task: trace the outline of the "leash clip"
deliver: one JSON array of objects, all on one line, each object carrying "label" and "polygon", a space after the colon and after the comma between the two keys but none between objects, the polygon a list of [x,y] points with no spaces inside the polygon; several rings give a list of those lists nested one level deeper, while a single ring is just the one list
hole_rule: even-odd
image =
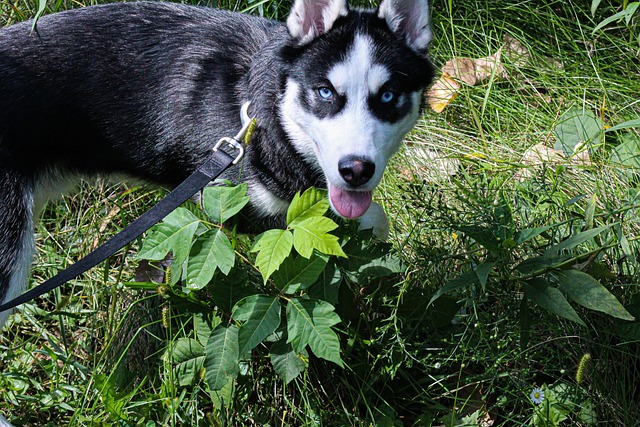
[{"label": "leash clip", "polygon": [[233,161],[232,164],[237,164],[241,160],[244,155],[244,147],[240,141],[243,139],[252,121],[248,114],[248,109],[251,102],[247,102],[242,105],[240,112],[242,127],[238,133],[233,137],[224,137],[219,140],[212,149],[215,153],[224,143],[237,150],[238,154]]}]

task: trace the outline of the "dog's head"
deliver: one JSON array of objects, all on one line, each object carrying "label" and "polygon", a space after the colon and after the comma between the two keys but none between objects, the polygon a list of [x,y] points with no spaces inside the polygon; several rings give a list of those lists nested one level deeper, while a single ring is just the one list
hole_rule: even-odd
[{"label": "dog's head", "polygon": [[336,213],[346,218],[357,218],[365,213],[371,203],[371,192],[379,182],[389,159],[398,149],[402,138],[415,125],[422,103],[422,92],[433,78],[433,67],[427,57],[427,49],[432,37],[429,22],[428,0],[384,0],[377,10],[350,10],[344,0],[296,0],[287,22],[291,42],[281,52],[288,69],[280,112],[285,128],[296,148],[311,164],[319,168],[326,178],[331,204]]}]

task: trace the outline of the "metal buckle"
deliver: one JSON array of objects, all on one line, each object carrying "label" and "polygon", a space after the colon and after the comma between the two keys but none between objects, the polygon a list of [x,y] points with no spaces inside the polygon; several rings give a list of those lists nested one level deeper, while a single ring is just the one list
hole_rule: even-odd
[{"label": "metal buckle", "polygon": [[240,141],[243,139],[250,125],[252,120],[248,114],[248,109],[251,102],[247,102],[242,105],[241,112],[240,111],[242,127],[238,133],[233,137],[224,137],[219,140],[212,149],[212,151],[216,151],[225,143],[235,149],[239,152],[231,164],[237,164],[242,158],[245,152],[244,147]]},{"label": "metal buckle", "polygon": [[217,151],[225,143],[231,147],[238,150],[238,154],[233,161],[232,164],[237,164],[241,159],[244,155],[244,149],[243,145],[233,138],[227,137],[223,137],[218,141],[212,149],[213,152]]}]

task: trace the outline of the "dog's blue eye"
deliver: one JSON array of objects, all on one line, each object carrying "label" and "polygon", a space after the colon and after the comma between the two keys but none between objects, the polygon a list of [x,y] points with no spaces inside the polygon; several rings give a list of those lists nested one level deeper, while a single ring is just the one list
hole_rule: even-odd
[{"label": "dog's blue eye", "polygon": [[333,92],[330,88],[326,87],[322,87],[318,89],[318,93],[321,98],[327,100],[329,100],[333,98]]},{"label": "dog's blue eye", "polygon": [[395,99],[395,95],[393,92],[389,91],[384,91],[380,96],[380,101],[383,103],[389,103]]}]

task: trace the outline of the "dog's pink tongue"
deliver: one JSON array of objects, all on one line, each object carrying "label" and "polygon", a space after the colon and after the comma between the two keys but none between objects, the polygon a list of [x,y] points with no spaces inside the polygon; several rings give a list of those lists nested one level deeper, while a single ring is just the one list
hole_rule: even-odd
[{"label": "dog's pink tongue", "polygon": [[363,215],[368,209],[372,201],[372,191],[350,191],[341,189],[329,184],[329,196],[333,206],[342,217],[349,219],[357,218]]}]

